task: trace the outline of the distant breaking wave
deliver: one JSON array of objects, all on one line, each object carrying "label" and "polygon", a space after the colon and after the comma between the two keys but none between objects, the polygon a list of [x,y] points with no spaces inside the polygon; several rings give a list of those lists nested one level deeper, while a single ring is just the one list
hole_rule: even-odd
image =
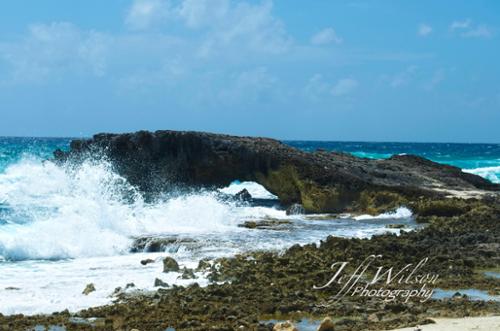
[{"label": "distant breaking wave", "polygon": [[359,220],[380,219],[406,219],[412,217],[412,211],[405,207],[399,207],[394,211],[381,214],[375,216],[369,215],[361,215],[354,217],[355,220]]},{"label": "distant breaking wave", "polygon": [[490,167],[482,167],[471,169],[463,169],[463,171],[469,173],[473,174],[478,175],[487,179],[494,183],[500,183],[500,166],[494,166]]}]

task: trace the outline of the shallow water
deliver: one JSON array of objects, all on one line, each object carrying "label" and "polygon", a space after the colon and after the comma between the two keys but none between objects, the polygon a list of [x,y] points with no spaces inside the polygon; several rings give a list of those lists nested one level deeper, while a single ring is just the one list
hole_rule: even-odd
[{"label": "shallow water", "polygon": [[434,291],[432,298],[437,299],[442,299],[453,298],[457,292],[458,293],[468,296],[469,300],[476,301],[500,301],[500,296],[491,295],[484,291],[476,289],[467,289],[449,290],[445,290],[437,288]]},{"label": "shallow water", "polygon": [[500,272],[486,271],[485,273],[484,271],[484,275],[488,277],[495,278],[500,278]]}]

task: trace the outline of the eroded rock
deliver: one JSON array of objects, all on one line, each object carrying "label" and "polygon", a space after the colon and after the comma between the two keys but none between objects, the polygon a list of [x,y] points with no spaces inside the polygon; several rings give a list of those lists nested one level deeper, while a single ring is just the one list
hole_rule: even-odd
[{"label": "eroded rock", "polygon": [[274,331],[298,331],[298,330],[295,325],[292,322],[288,321],[284,321],[286,322],[281,322],[274,325],[273,330]]},{"label": "eroded rock", "polygon": [[165,257],[163,260],[163,272],[178,272],[180,269],[178,264],[176,260],[171,257]]},{"label": "eroded rock", "polygon": [[325,317],[319,326],[317,330],[318,331],[334,331],[335,324],[334,323],[330,317]]},{"label": "eroded rock", "polygon": [[90,284],[87,284],[82,293],[82,294],[87,295],[88,295],[93,292],[97,290],[96,289],[93,283],[88,283]]}]

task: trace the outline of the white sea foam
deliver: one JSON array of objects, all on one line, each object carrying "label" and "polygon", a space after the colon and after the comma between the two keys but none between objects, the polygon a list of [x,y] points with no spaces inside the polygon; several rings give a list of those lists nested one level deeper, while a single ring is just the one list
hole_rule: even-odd
[{"label": "white sea foam", "polygon": [[155,233],[205,233],[228,230],[236,227],[238,220],[230,203],[221,203],[213,193],[201,193],[177,197],[151,204],[145,203],[140,195],[121,177],[112,171],[109,165],[104,162],[97,164],[85,163],[73,170],[64,169],[50,162],[23,161],[6,169],[0,176],[0,199],[11,211],[4,217],[7,224],[0,227],[0,256],[9,260],[42,259],[54,259],[112,255],[126,252],[131,244],[131,237]]},{"label": "white sea foam", "polygon": [[500,166],[493,166],[489,167],[484,167],[469,169],[463,169],[463,172],[471,173],[477,175],[478,175],[487,179],[494,183],[500,183]]},{"label": "white sea foam", "polygon": [[376,216],[370,215],[364,214],[366,215],[361,215],[354,217],[355,220],[359,220],[380,219],[406,219],[412,217],[412,211],[405,207],[399,207],[394,211],[377,215]]},{"label": "white sea foam", "polygon": [[236,180],[229,186],[225,188],[218,190],[224,193],[233,195],[239,192],[244,189],[245,189],[250,193],[253,198],[264,199],[277,199],[278,197],[266,190],[263,186],[259,184],[254,182],[250,182],[246,181],[242,182]]}]

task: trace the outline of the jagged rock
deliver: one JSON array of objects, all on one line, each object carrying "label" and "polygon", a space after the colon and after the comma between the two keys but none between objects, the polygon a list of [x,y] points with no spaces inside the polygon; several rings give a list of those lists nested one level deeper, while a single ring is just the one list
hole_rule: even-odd
[{"label": "jagged rock", "polygon": [[265,229],[280,230],[284,230],[283,225],[289,224],[292,223],[288,220],[270,219],[263,219],[265,220],[255,221],[246,221],[242,224],[241,224],[237,226],[242,227],[250,229]]},{"label": "jagged rock", "polygon": [[373,313],[369,315],[368,315],[367,319],[369,322],[376,323],[380,321],[380,319],[377,313]]},{"label": "jagged rock", "polygon": [[133,242],[131,247],[130,252],[134,253],[141,252],[164,252],[168,250],[172,250],[176,251],[181,245],[188,245],[195,244],[197,240],[190,238],[166,237],[145,236],[135,238]]},{"label": "jagged rock", "polygon": [[284,322],[278,323],[274,325],[273,330],[274,331],[298,331],[298,330],[295,325],[291,322],[290,321],[286,321]]},{"label": "jagged rock", "polygon": [[85,288],[82,293],[82,294],[87,295],[88,295],[92,292],[96,291],[96,289],[93,283],[88,283],[90,284],[87,284]]},{"label": "jagged rock", "polygon": [[289,207],[286,210],[286,215],[302,215],[306,213],[306,211],[304,207],[300,204],[297,203],[293,204]]},{"label": "jagged rock", "polygon": [[184,267],[182,271],[182,276],[181,274],[180,278],[185,279],[193,279],[197,277],[195,275],[193,269],[191,269]]},{"label": "jagged rock", "polygon": [[169,287],[169,284],[168,284],[160,279],[159,278],[155,278],[154,285],[154,287]]},{"label": "jagged rock", "polygon": [[163,272],[177,272],[180,270],[177,261],[171,257],[167,257],[163,259]]},{"label": "jagged rock", "polygon": [[196,271],[204,271],[210,268],[211,266],[210,260],[208,259],[203,259],[201,260],[200,260],[196,269]]},{"label": "jagged rock", "polygon": [[334,331],[334,326],[335,326],[331,318],[329,317],[325,317],[319,326],[317,330],[318,331]]},{"label": "jagged rock", "polygon": [[150,259],[143,259],[145,260],[141,260],[140,262],[142,265],[146,265],[152,263],[154,263],[154,260]]},{"label": "jagged rock", "polygon": [[[302,151],[272,139],[233,136],[200,132],[159,131],[153,132],[140,131],[135,133],[121,134],[97,134],[90,140],[72,140],[69,152],[58,150],[53,154],[58,162],[77,161],[97,155],[99,159],[104,155],[111,161],[118,172],[149,197],[180,183],[190,186],[221,187],[229,185],[235,179],[258,182],[270,192],[278,196],[282,204],[287,205],[300,202],[307,212],[341,212],[347,209],[377,211],[395,207],[408,199],[420,196],[443,197],[451,195],[478,196],[491,193],[498,197],[499,186],[479,176],[463,172],[460,168],[436,163],[421,157],[410,155],[397,155],[384,160],[360,158],[344,153],[318,151],[310,153]],[[447,215],[456,211],[448,210],[442,213]],[[381,191],[385,192],[384,196],[378,195]]]},{"label": "jagged rock", "polygon": [[391,229],[401,229],[406,228],[406,225],[404,224],[386,224],[385,227]]},{"label": "jagged rock", "polygon": [[250,229],[255,229],[257,226],[257,222],[253,221],[246,221],[240,226],[243,227]]},{"label": "jagged rock", "polygon": [[251,194],[249,193],[247,189],[244,189],[239,192],[235,194],[235,198],[236,198],[243,201],[250,201],[252,198]]}]

